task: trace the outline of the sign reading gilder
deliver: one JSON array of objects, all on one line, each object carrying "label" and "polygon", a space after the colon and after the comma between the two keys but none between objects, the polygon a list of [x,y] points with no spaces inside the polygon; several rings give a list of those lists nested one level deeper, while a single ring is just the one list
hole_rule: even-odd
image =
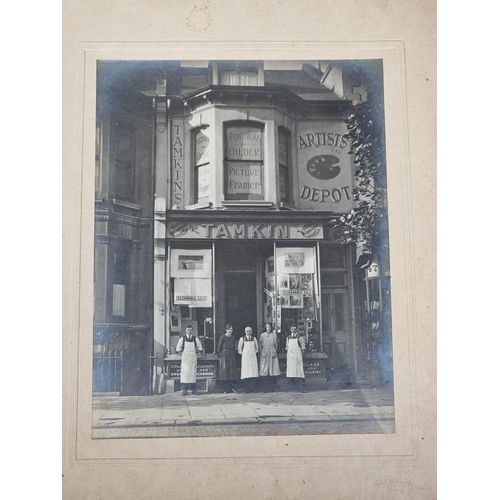
[{"label": "sign reading gilder", "polygon": [[226,190],[228,195],[240,195],[242,194],[259,196],[263,194],[262,175],[262,132],[259,128],[251,127],[236,126],[226,128]]},{"label": "sign reading gilder", "polygon": [[353,196],[352,192],[353,180],[353,171],[349,154],[350,146],[344,136],[347,131],[345,123],[340,121],[309,121],[297,123],[297,142],[299,181],[299,207],[304,208],[322,210],[329,210],[339,213],[344,213],[351,210],[353,206]]}]

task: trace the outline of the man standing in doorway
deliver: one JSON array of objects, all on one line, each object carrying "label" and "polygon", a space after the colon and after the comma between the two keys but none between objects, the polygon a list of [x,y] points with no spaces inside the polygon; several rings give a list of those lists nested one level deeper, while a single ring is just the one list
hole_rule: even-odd
[{"label": "man standing in doorway", "polygon": [[259,374],[257,358],[257,354],[259,350],[257,339],[252,334],[252,327],[246,327],[244,337],[240,338],[238,346],[238,351],[241,356],[242,354],[241,373],[241,379],[244,380],[246,392],[255,392],[256,379],[258,378]]},{"label": "man standing in doorway", "polygon": [[305,341],[303,337],[299,336],[297,326],[293,325],[290,329],[290,334],[286,340],[287,362],[286,377],[291,379],[292,385],[291,390],[295,390],[300,383],[302,391],[305,394],[307,391],[305,387],[305,377],[303,365],[303,358],[305,354]]},{"label": "man standing in doorway", "polygon": [[179,341],[176,347],[176,352],[182,353],[181,364],[181,375],[180,380],[182,388],[182,396],[188,396],[188,390],[191,389],[193,395],[198,395],[196,388],[197,355],[202,352],[202,346],[200,340],[193,335],[193,329],[192,325],[187,325],[185,329],[186,335],[179,339]]}]

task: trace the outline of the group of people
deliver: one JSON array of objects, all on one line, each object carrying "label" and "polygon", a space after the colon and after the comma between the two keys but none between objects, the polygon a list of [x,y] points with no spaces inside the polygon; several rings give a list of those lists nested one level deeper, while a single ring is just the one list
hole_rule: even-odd
[{"label": "group of people", "polygon": [[[244,336],[239,339],[237,347],[232,325],[227,323],[225,333],[220,339],[217,350],[219,357],[219,379],[224,393],[236,392],[237,371],[236,366],[236,349],[241,356],[241,377],[246,392],[255,392],[257,387],[257,380],[264,379],[264,389],[270,391],[278,389],[278,378],[281,373],[278,357],[278,339],[270,323],[265,323],[266,330],[261,334],[259,339],[253,336],[252,327],[246,327]],[[193,327],[189,325],[186,328],[186,335],[180,338],[176,348],[177,353],[182,353],[181,366],[181,378],[182,394],[186,396],[191,388],[192,394],[197,394],[196,385],[197,354],[202,352],[201,342],[193,334]],[[305,349],[305,339],[298,334],[298,328],[294,325],[290,329],[290,334],[286,339],[286,377],[290,379],[292,390],[300,390],[306,393],[303,360]]]}]

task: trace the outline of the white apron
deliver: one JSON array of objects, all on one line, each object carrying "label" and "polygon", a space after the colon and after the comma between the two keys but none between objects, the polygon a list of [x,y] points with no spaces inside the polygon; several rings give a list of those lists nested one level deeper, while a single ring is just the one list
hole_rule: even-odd
[{"label": "white apron", "polygon": [[303,367],[302,351],[299,345],[298,338],[289,338],[288,341],[287,360],[286,377],[295,378],[305,378]]},{"label": "white apron", "polygon": [[194,384],[196,381],[197,361],[196,344],[196,338],[193,338],[193,342],[188,342],[187,339],[184,343],[184,349],[182,354],[181,369],[181,375],[180,382],[187,384]]},{"label": "white apron", "polygon": [[242,354],[241,379],[257,377],[259,376],[258,366],[255,345],[254,340],[250,341],[246,341],[243,338]]}]

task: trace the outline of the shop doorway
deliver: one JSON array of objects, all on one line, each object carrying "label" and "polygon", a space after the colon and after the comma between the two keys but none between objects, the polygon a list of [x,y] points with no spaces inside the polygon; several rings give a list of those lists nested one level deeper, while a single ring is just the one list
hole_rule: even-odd
[{"label": "shop doorway", "polygon": [[330,360],[331,368],[338,369],[353,369],[352,334],[349,318],[349,305],[347,289],[322,290],[321,296],[322,312],[322,322],[324,345],[325,351]]},{"label": "shop doorway", "polygon": [[243,336],[245,327],[249,326],[253,328],[254,335],[258,335],[257,328],[256,280],[255,273],[233,271],[225,273],[225,300],[226,322],[233,325],[233,333],[237,339]]}]

